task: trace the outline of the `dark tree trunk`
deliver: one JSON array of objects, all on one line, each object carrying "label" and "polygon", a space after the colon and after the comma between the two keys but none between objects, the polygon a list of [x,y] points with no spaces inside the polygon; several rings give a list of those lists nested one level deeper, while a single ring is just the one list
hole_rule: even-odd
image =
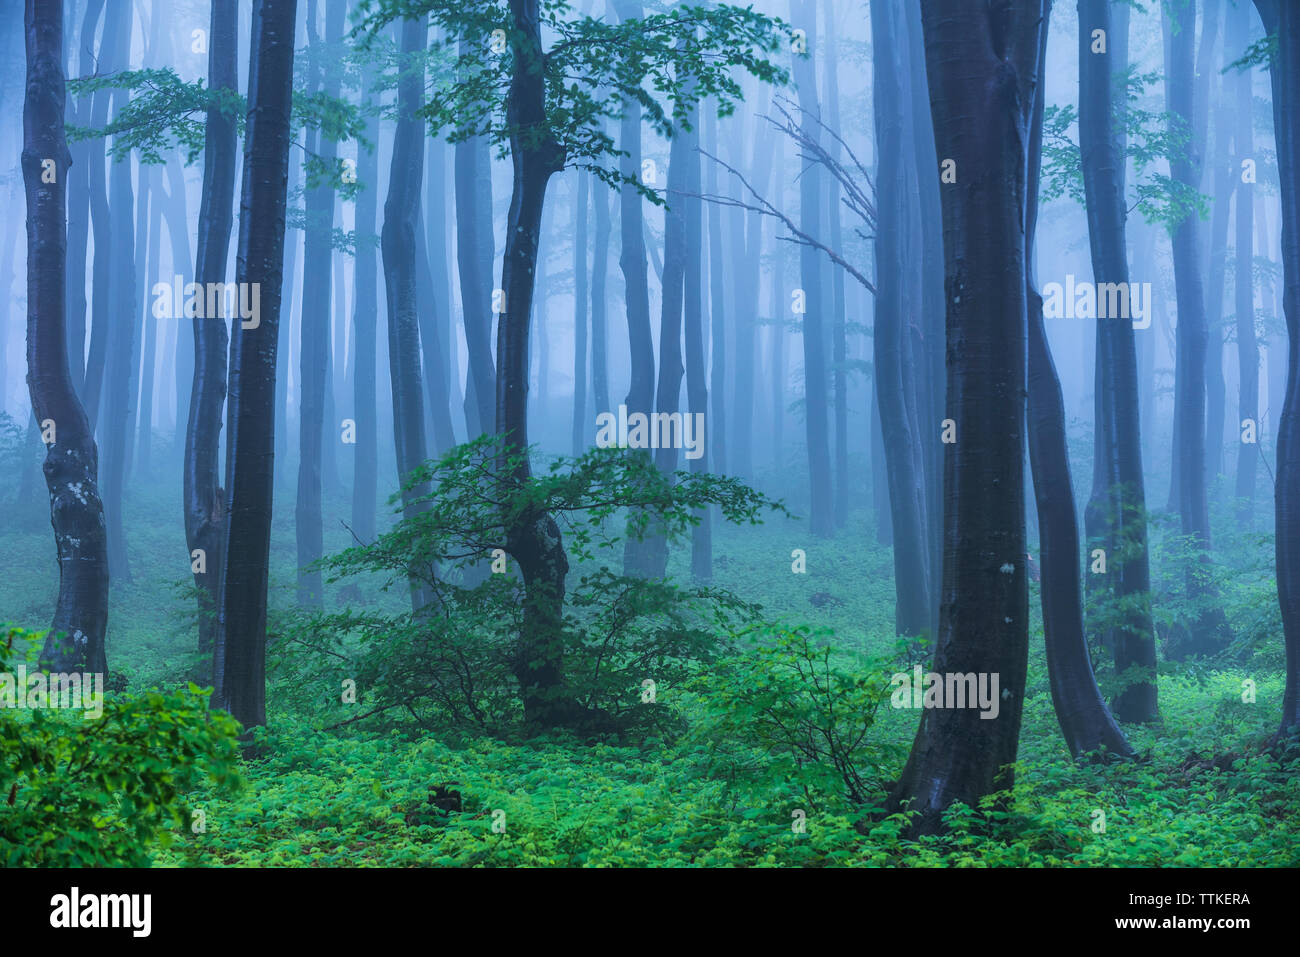
[{"label": "dark tree trunk", "polygon": [[[1042,82],[1034,90],[1026,212],[1026,253],[1028,341],[1028,445],[1039,524],[1042,614],[1050,690],[1057,719],[1071,754],[1076,758],[1103,748],[1110,754],[1132,757],[1132,749],[1107,706],[1096,681],[1084,629],[1077,511],[1070,470],[1063,395],[1046,334],[1042,299],[1035,286],[1033,262],[1045,94]],[[1041,34],[1040,63],[1045,62],[1047,30]]]},{"label": "dark tree trunk", "polygon": [[1273,112],[1280,184],[1282,224],[1283,303],[1287,327],[1289,355],[1286,391],[1278,428],[1275,510],[1276,573],[1286,652],[1286,681],[1280,727],[1272,742],[1278,746],[1292,744],[1300,734],[1300,138],[1300,7],[1277,0],[1254,0],[1268,33],[1278,35],[1277,52],[1270,69],[1273,99]]},{"label": "dark tree trunk", "polygon": [[574,355],[572,441],[572,449],[575,456],[581,455],[586,447],[589,430],[586,411],[588,352],[588,277],[587,271],[588,233],[589,173],[578,170],[574,222]]},{"label": "dark tree trunk", "polygon": [[[650,314],[647,257],[641,195],[635,185],[626,182],[620,189],[621,235],[620,265],[625,281],[625,297],[630,355],[630,385],[624,402],[629,416],[638,413],[649,417],[655,406],[656,368]],[[641,105],[637,100],[628,97],[623,103],[619,148],[626,152],[620,159],[620,172],[625,178],[640,182],[642,178]],[[639,541],[630,533],[625,542],[624,559],[625,574],[652,577],[658,564],[655,543],[651,540]],[[613,5],[621,21],[641,18],[643,11],[641,0],[614,0]],[[648,453],[629,451],[631,455]]]},{"label": "dark tree trunk", "polygon": [[63,69],[63,3],[59,0],[25,0],[26,89],[23,112],[23,148],[21,157],[27,209],[27,355],[29,392],[36,421],[54,427],[54,441],[48,445],[43,469],[50,498],[50,511],[59,567],[59,592],[51,625],[41,656],[41,665],[55,672],[107,672],[105,641],[108,612],[108,567],[104,512],[97,488],[97,452],[90,425],[69,374],[65,317],[66,279],[66,184],[71,159],[64,132],[65,84]]},{"label": "dark tree trunk", "polygon": [[226,529],[222,557],[219,623],[214,656],[215,702],[248,728],[265,724],[265,657],[268,573],[274,478],[274,425],[275,377],[282,288],[294,50],[297,0],[256,0],[252,16],[247,116],[236,275],[240,288],[258,288],[260,298],[256,324],[233,323],[227,412]]},{"label": "dark tree trunk", "polygon": [[[378,144],[380,119],[373,116],[367,120],[366,137],[373,146],[368,150],[361,147],[358,158],[358,178],[364,188],[356,200],[355,225],[358,241],[355,257],[354,294],[355,361],[353,379],[356,435],[352,513],[352,531],[361,542],[369,543],[375,539],[379,458],[376,385],[378,294],[377,264],[375,247],[378,204],[379,168]],[[362,101],[366,102],[375,96],[373,72],[367,70],[363,78]]]},{"label": "dark tree trunk", "polygon": [[877,178],[878,214],[875,249],[877,284],[874,327],[874,384],[880,419],[885,473],[889,495],[896,596],[896,634],[912,636],[932,634],[933,620],[931,612],[932,576],[929,560],[924,482],[918,467],[918,437],[913,430],[909,404],[915,403],[906,362],[906,320],[903,287],[907,280],[904,244],[913,182],[908,184],[904,159],[904,96],[900,81],[903,74],[899,51],[905,50],[904,25],[897,20],[898,9],[888,4],[872,5],[872,36],[880,39],[873,47],[874,88],[879,162]]},{"label": "dark tree trunk", "polygon": [[[210,654],[214,646],[224,533],[224,500],[218,456],[226,389],[228,335],[224,317],[193,318],[194,368],[185,438],[183,478],[185,532],[195,584],[199,591],[199,651]],[[236,116],[210,110],[206,117],[204,171],[198,226],[195,280],[204,291],[210,283],[225,282],[232,219],[237,147]],[[210,19],[208,81],[209,89],[237,91],[238,17],[237,0],[212,0]]]},{"label": "dark tree trunk", "polygon": [[[423,488],[406,488],[409,473],[427,459],[417,299],[416,255],[425,123],[416,115],[423,99],[424,71],[414,69],[409,57],[426,49],[427,29],[424,18],[400,20],[400,48],[407,60],[398,88],[397,119],[381,237],[388,315],[388,342],[397,469],[401,483],[404,513],[408,518],[416,513]],[[412,579],[411,596],[414,612],[421,613],[431,598],[427,589]]]},{"label": "dark tree trunk", "polygon": [[[1214,602],[1216,592],[1207,576],[1211,543],[1205,477],[1205,416],[1207,329],[1202,281],[1199,219],[1193,212],[1176,225],[1171,235],[1178,315],[1175,397],[1176,410],[1177,502],[1182,531],[1190,543],[1186,584],[1188,598],[1199,604]],[[1172,127],[1189,128],[1201,111],[1192,101],[1196,85],[1194,79],[1195,8],[1191,3],[1179,8],[1165,7],[1167,54],[1167,103]],[[1180,629],[1170,641],[1170,657],[1180,658],[1188,654],[1209,654],[1221,649],[1231,637],[1221,607],[1199,614],[1188,630]],[[1170,162],[1174,179],[1190,189],[1199,189],[1201,174],[1200,152],[1183,151]],[[1206,28],[1211,37],[1216,23],[1211,17]],[[1193,138],[1190,151],[1199,151],[1200,143]]]},{"label": "dark tree trunk", "polygon": [[[335,196],[331,183],[324,181],[306,191],[305,203],[305,233],[300,356],[299,457],[295,522],[297,549],[297,599],[300,606],[321,607],[323,594],[320,571],[307,568],[323,555],[322,461],[326,427],[325,417],[326,391],[329,386],[332,246]],[[333,56],[344,29],[345,0],[326,0],[324,53],[316,33],[316,0],[308,0],[307,25],[310,39],[308,92],[337,98],[340,90],[339,68],[322,63]],[[337,143],[321,131],[311,138],[323,163],[328,167],[337,156]]]},{"label": "dark tree trunk", "polygon": [[932,671],[999,675],[999,715],[987,721],[977,709],[945,707],[924,713],[912,752],[887,805],[918,812],[909,830],[924,834],[942,829],[942,811],[958,800],[974,808],[983,796],[1013,784],[1011,766],[1016,759],[1028,653],[1028,578],[1025,560],[1023,466],[1026,365],[1025,191],[1030,105],[1035,84],[1042,81],[1038,59],[1041,31],[1047,30],[1047,2],[1006,6],[955,0],[931,0],[922,6],[926,61],[938,155],[955,159],[958,179],[942,192],[948,356],[948,407],[957,427],[956,440],[945,452],[944,561],[940,627]]},{"label": "dark tree trunk", "polygon": [[[1094,466],[1093,490],[1086,509],[1089,550],[1104,548],[1107,573],[1098,588],[1111,600],[1106,612],[1118,679],[1124,686],[1111,705],[1120,721],[1147,722],[1157,718],[1156,651],[1151,615],[1144,486],[1141,465],[1136,356],[1131,320],[1097,321]],[[1106,0],[1080,0],[1080,141],[1094,279],[1098,283],[1118,283],[1127,288],[1129,278],[1125,239],[1124,152],[1115,131],[1115,79],[1126,67],[1121,36],[1127,29],[1112,30],[1111,9]],[[1105,30],[1107,53],[1091,53],[1092,31]]]},{"label": "dark tree trunk", "polygon": [[[496,433],[505,436],[505,449],[520,452],[528,448],[527,395],[529,363],[529,329],[546,187],[550,177],[563,168],[565,156],[546,125],[545,96],[538,0],[510,0],[512,54],[515,66],[507,96],[507,115],[510,121],[513,188],[508,214],[502,278],[506,306],[499,319],[497,341]],[[542,729],[570,723],[576,718],[576,707],[564,688],[564,631],[563,610],[568,563],[557,522],[546,512],[532,510],[514,517],[506,527],[506,549],[518,564],[525,591],[520,639],[515,654],[514,672],[520,686],[526,723]],[[513,473],[502,475],[504,481],[523,484],[531,474],[527,455],[518,455]]]}]

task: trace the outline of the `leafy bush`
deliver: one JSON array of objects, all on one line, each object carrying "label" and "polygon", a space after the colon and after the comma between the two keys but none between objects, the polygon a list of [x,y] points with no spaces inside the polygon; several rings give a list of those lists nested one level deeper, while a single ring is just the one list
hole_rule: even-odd
[{"label": "leafy bush", "polygon": [[[760,510],[783,508],[734,479],[684,471],[665,476],[644,456],[594,448],[579,459],[555,459],[546,471],[519,483],[517,462],[495,437],[483,437],[413,471],[405,488],[416,493],[392,531],[323,561],[332,582],[351,576],[380,574],[382,590],[411,588],[429,600],[418,609],[384,612],[348,608],[338,613],[288,616],[282,629],[277,673],[297,676],[299,686],[337,688],[350,677],[366,695],[364,712],[403,713],[423,726],[453,733],[505,734],[521,724],[520,662],[534,647],[522,639],[528,596],[514,557],[511,533],[522,515],[553,515],[563,532],[569,568],[557,643],[564,663],[564,693],[582,717],[570,726],[584,735],[670,733],[681,728],[677,716],[658,702],[650,687],[685,681],[694,666],[727,650],[725,637],[753,620],[758,610],[722,589],[622,575],[609,567],[620,559],[624,530],[679,539],[697,522],[700,509],[718,507],[729,522],[757,522]],[[627,523],[617,520],[625,508],[632,517]]]},{"label": "leafy bush", "polygon": [[[103,713],[96,719],[44,709],[22,710],[0,708],[0,865],[68,867],[148,864],[150,844],[170,842],[169,824],[190,825],[186,794],[206,778],[221,789],[238,787],[236,743],[237,723],[224,712],[208,710],[207,693],[192,684],[182,693],[105,694]],[[40,638],[13,628],[0,646],[0,673],[9,669],[14,638]]]}]

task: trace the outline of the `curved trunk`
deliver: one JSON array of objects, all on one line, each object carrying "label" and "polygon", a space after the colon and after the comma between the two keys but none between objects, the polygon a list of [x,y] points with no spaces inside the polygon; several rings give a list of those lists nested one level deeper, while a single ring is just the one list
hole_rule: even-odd
[{"label": "curved trunk", "polygon": [[[108,571],[104,513],[97,487],[97,452],[89,421],[77,396],[69,373],[65,317],[66,279],[66,175],[71,159],[64,132],[65,84],[63,69],[63,3],[59,0],[26,0],[24,17],[27,78],[23,114],[22,166],[27,210],[27,355],[29,392],[36,421],[52,424],[54,441],[48,443],[44,467],[59,568],[59,597],[39,663],[54,672],[106,672],[105,637],[108,612]],[[52,182],[45,164],[54,159]]]},{"label": "curved trunk", "polygon": [[[210,654],[214,645],[224,529],[224,491],[221,487],[218,456],[226,389],[228,335],[224,317],[193,318],[194,364],[184,451],[183,486],[185,531],[195,583],[199,591],[199,651]],[[209,289],[208,283],[224,282],[232,222],[237,142],[236,117],[210,109],[206,118],[204,172],[199,214],[195,277],[200,289]],[[238,16],[237,0],[212,0],[210,19],[208,87],[237,91]]]}]

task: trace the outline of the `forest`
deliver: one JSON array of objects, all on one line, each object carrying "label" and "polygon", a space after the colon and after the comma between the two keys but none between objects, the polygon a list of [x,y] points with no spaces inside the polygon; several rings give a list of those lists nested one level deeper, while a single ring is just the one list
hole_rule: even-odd
[{"label": "forest", "polygon": [[1300,4],[1284,0],[651,0],[0,0],[0,544],[0,867],[1251,868],[1300,865]]}]

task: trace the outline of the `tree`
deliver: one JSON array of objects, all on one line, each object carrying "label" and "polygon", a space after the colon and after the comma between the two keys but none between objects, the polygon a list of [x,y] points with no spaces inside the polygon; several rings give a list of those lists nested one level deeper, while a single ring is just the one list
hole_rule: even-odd
[{"label": "tree", "polygon": [[[1033,262],[1045,100],[1044,84],[1037,83],[1034,90],[1027,191],[1025,244],[1028,321],[1028,445],[1038,517],[1041,548],[1041,602],[1050,690],[1057,718],[1070,753],[1076,757],[1104,748],[1110,753],[1128,757],[1134,753],[1106,704],[1094,675],[1084,626],[1076,503],[1070,470],[1062,390],[1046,334],[1042,298],[1035,286]],[[1040,63],[1045,56],[1047,30],[1041,35]]]},{"label": "tree", "polygon": [[[358,147],[357,173],[363,188],[356,201],[355,222],[357,245],[354,261],[354,321],[356,357],[353,370],[354,408],[357,430],[353,486],[352,531],[363,542],[373,541],[376,531],[376,499],[378,482],[377,351],[378,287],[376,252],[379,172],[378,139],[380,119],[373,113],[368,117],[364,135],[369,147]],[[373,69],[367,67],[363,75],[361,99],[366,103],[373,94],[377,79]]]},{"label": "tree", "polygon": [[[381,240],[388,315],[388,339],[396,460],[407,518],[412,516],[422,489],[409,487],[405,478],[427,458],[416,284],[416,239],[423,159],[423,124],[418,116],[424,84],[423,56],[427,39],[427,21],[422,17],[406,17],[400,27],[401,64],[398,77],[397,116]],[[430,594],[412,578],[411,597],[414,611],[422,611]]]},{"label": "tree", "polygon": [[[501,283],[505,303],[498,323],[495,431],[504,441],[496,478],[524,488],[531,475],[528,447],[527,396],[530,324],[546,191],[550,178],[570,164],[583,167],[611,186],[636,184],[598,161],[618,154],[603,126],[633,97],[665,136],[699,98],[719,96],[728,110],[740,91],[730,72],[739,67],[764,80],[784,80],[784,74],[760,55],[774,50],[779,37],[772,21],[745,8],[682,9],[612,25],[586,17],[562,19],[563,3],[545,9],[548,26],[557,30],[551,47],[542,48],[540,0],[510,0],[504,11],[492,3],[475,6],[432,0],[391,0],[372,10],[360,26],[373,31],[395,17],[431,14],[451,43],[468,34],[479,37],[504,23],[505,47],[476,43],[459,45],[458,84],[434,90],[425,111],[436,129],[450,127],[456,140],[482,134],[509,150],[513,175]],[[520,685],[526,722],[533,727],[554,727],[582,720],[580,709],[564,688],[564,597],[568,560],[556,520],[543,506],[513,509],[505,522],[506,551],[517,565],[524,587],[515,674]],[[669,110],[642,89],[649,82],[667,98]],[[585,77],[582,85],[569,82],[574,75]]]},{"label": "tree", "polygon": [[875,394],[880,414],[893,536],[897,635],[917,636],[932,633],[932,582],[937,573],[930,563],[928,523],[915,388],[917,373],[912,359],[908,332],[906,240],[909,231],[910,197],[916,186],[909,178],[905,101],[900,79],[906,75],[902,59],[907,49],[896,4],[880,3],[871,5],[873,44],[874,108],[880,162],[877,174],[878,224],[874,246],[877,281],[873,330]]},{"label": "tree", "polygon": [[65,318],[66,282],[67,174],[71,160],[64,131],[65,83],[63,68],[63,0],[26,0],[24,16],[27,77],[23,114],[22,164],[27,210],[27,354],[29,391],[35,417],[49,436],[44,467],[59,567],[59,593],[51,625],[41,656],[41,664],[56,672],[107,672],[105,640],[108,614],[108,565],[105,517],[97,482],[97,450],[88,418],[75,391],[69,369]]},{"label": "tree", "polygon": [[[194,317],[194,370],[185,439],[183,483],[185,534],[195,581],[200,594],[199,651],[209,652],[213,649],[225,522],[224,498],[218,461],[219,440],[226,389],[228,335],[224,317]],[[214,108],[206,116],[204,174],[199,216],[195,277],[200,289],[209,289],[208,283],[224,282],[232,221],[237,141],[237,116]],[[213,0],[211,5],[209,47],[209,88],[237,93],[238,20],[236,0]]]},{"label": "tree", "polygon": [[1292,745],[1300,735],[1300,135],[1300,8],[1278,0],[1254,0],[1268,34],[1277,38],[1270,68],[1273,97],[1273,113],[1280,182],[1282,221],[1283,302],[1288,336],[1289,357],[1285,397],[1277,432],[1277,463],[1275,503],[1275,541],[1277,582],[1286,653],[1286,682],[1280,726],[1272,741],[1275,746]]},{"label": "tree", "polygon": [[944,561],[938,634],[932,671],[944,674],[986,673],[999,675],[1002,692],[998,717],[988,721],[971,708],[943,708],[925,712],[904,771],[888,800],[888,808],[916,812],[910,831],[927,834],[942,829],[942,813],[956,801],[975,808],[983,796],[1011,785],[1018,742],[1028,654],[1028,578],[1025,560],[1023,456],[1027,281],[1024,238],[1029,122],[1034,86],[1043,81],[1039,53],[1049,11],[1047,2],[1008,5],[964,0],[928,0],[922,7],[925,53],[937,155],[956,161],[956,181],[942,188],[948,365],[948,410],[956,429],[956,442],[947,446],[945,467]]},{"label": "tree", "polygon": [[[323,555],[322,488],[322,464],[330,342],[332,239],[335,193],[323,175],[306,190],[304,257],[301,324],[298,485],[295,518],[298,569],[297,596],[300,604],[318,608],[322,600],[321,574],[313,565]],[[324,46],[316,32],[317,1],[308,0],[307,30],[311,41],[308,48],[309,75],[307,94],[323,93],[326,98],[338,99],[341,86],[338,66],[325,63],[337,50],[344,31],[345,0],[326,0]],[[323,128],[316,133],[308,151],[315,152],[324,168],[333,166],[337,153],[337,141]]]},{"label": "tree", "polygon": [[[1175,400],[1175,447],[1177,459],[1177,503],[1183,532],[1193,553],[1186,572],[1187,597],[1199,605],[1184,638],[1171,641],[1171,656],[1214,653],[1232,638],[1212,584],[1208,581],[1209,551],[1211,543],[1206,486],[1205,452],[1207,323],[1203,294],[1199,229],[1197,213],[1188,210],[1171,232],[1178,313]],[[1188,126],[1193,122],[1195,7],[1191,2],[1179,7],[1165,6],[1168,66],[1166,88],[1171,127]],[[1201,180],[1200,157],[1184,150],[1170,162],[1174,179],[1194,191]],[[1214,20],[1209,19],[1205,30],[1213,31]]]},{"label": "tree", "polygon": [[[800,279],[803,289],[805,311],[802,315],[804,410],[810,489],[810,532],[819,537],[831,537],[835,527],[828,417],[828,366],[825,350],[828,307],[825,287],[823,258],[817,249],[803,243],[800,253]],[[801,109],[804,136],[815,142],[820,139],[820,116],[815,73],[812,60],[816,46],[816,0],[792,0],[792,18],[806,29],[806,51],[796,50],[793,71]],[[813,157],[804,155],[800,175],[800,224],[803,231],[813,235],[820,234],[824,196],[819,166]]]},{"label": "tree", "polygon": [[[1085,512],[1088,549],[1106,570],[1097,587],[1113,598],[1107,628],[1118,680],[1124,684],[1112,703],[1117,719],[1142,723],[1156,719],[1156,650],[1151,614],[1144,485],[1141,464],[1136,356],[1132,323],[1123,317],[1097,322],[1093,488]],[[1126,213],[1123,148],[1115,127],[1115,77],[1125,69],[1127,26],[1115,30],[1108,0],[1080,0],[1079,53],[1080,68],[1079,143],[1094,280],[1096,284],[1114,283],[1127,290],[1129,277],[1124,234]]]},{"label": "tree", "polygon": [[226,467],[226,525],[222,561],[220,612],[214,659],[215,702],[248,728],[265,724],[265,658],[267,595],[273,488],[275,375],[280,313],[287,198],[286,193],[297,0],[256,0],[252,19],[247,117],[236,275],[240,289],[259,290],[256,318],[233,324],[228,395],[229,434]]}]

